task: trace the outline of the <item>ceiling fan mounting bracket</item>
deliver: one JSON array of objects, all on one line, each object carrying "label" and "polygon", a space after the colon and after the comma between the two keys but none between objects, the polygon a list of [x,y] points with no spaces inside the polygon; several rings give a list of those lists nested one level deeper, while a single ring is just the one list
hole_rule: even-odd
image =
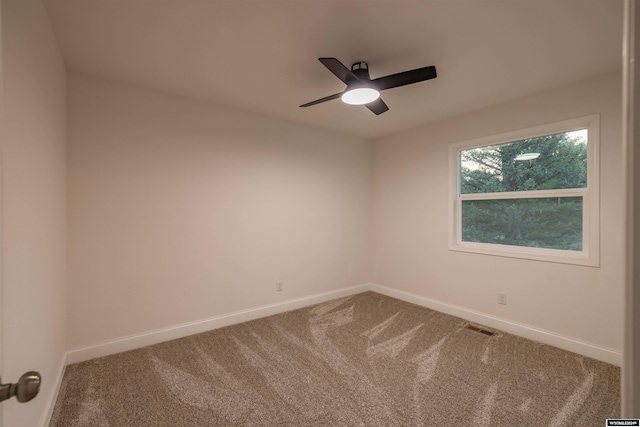
[{"label": "ceiling fan mounting bracket", "polygon": [[358,69],[367,69],[368,71],[368,65],[366,62],[362,61],[358,61],[354,63],[353,63],[351,67],[351,70],[354,71]]}]

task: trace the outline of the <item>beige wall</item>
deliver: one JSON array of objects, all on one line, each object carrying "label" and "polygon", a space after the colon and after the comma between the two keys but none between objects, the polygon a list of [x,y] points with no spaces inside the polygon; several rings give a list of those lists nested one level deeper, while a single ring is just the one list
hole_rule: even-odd
[{"label": "beige wall", "polygon": [[[70,75],[68,85],[68,192],[69,228],[68,349],[72,349],[122,337],[267,304],[368,282],[370,278],[369,241],[370,191],[370,143],[361,139],[254,115],[80,75]],[[284,281],[284,291],[275,293],[275,281]]]},{"label": "beige wall", "polygon": [[42,374],[43,381],[40,395],[28,404],[20,404],[14,399],[3,404],[4,426],[36,426],[44,420],[48,403],[53,396],[56,378],[67,347],[65,341],[66,223],[65,108],[66,72],[44,9],[40,1],[22,0],[2,0],[4,115],[2,148],[3,188],[3,276],[4,288],[2,330],[4,347],[2,373],[3,382],[15,382],[25,371],[36,370]]},{"label": "beige wall", "polygon": [[[624,258],[624,196],[621,133],[621,84],[620,71],[441,121],[373,142],[373,230],[372,281],[381,285],[537,328],[621,352],[623,335]],[[450,143],[586,115],[601,113],[601,268],[596,268],[448,251],[449,179],[448,147]],[[508,306],[497,304],[498,291],[508,293]]]}]

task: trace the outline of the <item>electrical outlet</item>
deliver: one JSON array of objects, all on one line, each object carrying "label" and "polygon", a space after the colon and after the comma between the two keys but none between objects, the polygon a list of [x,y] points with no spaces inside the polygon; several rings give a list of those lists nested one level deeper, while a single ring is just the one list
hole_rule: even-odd
[{"label": "electrical outlet", "polygon": [[283,290],[283,282],[281,281],[277,281],[276,284],[276,291],[278,291],[278,292]]},{"label": "electrical outlet", "polygon": [[503,292],[498,292],[498,303],[501,304],[506,305],[507,303],[507,294]]}]

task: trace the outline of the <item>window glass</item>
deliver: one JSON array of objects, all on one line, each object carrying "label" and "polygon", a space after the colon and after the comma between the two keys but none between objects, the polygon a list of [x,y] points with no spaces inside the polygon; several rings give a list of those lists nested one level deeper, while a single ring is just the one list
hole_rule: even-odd
[{"label": "window glass", "polygon": [[519,246],[578,251],[582,251],[583,230],[582,211],[583,207],[582,197],[551,197],[547,198],[534,198],[483,200],[462,200],[462,241]]},{"label": "window glass", "polygon": [[500,192],[587,188],[587,129],[514,141],[498,145],[473,148],[460,151],[460,194],[491,193]]}]

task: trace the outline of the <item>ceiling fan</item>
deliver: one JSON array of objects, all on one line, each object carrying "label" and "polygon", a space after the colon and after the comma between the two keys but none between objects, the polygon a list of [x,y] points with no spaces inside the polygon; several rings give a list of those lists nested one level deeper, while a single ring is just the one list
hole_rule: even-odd
[{"label": "ceiling fan", "polygon": [[350,70],[336,58],[319,58],[319,61],[344,83],[348,86],[343,92],[331,95],[299,106],[307,107],[335,99],[341,98],[343,102],[353,105],[364,105],[376,115],[382,114],[389,109],[380,96],[380,91],[428,80],[437,77],[435,66],[429,66],[386,76],[371,80],[369,75],[367,63],[362,61],[357,62],[352,65]]}]

